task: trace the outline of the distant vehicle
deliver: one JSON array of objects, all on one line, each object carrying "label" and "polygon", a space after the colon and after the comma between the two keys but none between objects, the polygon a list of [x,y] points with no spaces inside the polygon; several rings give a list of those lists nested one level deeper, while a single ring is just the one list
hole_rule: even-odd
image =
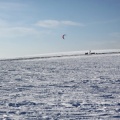
[{"label": "distant vehicle", "polygon": [[89,55],[96,54],[95,52],[91,52],[91,49],[90,51],[85,53],[85,55]]}]

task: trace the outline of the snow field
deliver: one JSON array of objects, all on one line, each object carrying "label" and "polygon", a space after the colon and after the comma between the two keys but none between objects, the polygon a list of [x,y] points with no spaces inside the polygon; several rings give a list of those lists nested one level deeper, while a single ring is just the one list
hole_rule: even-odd
[{"label": "snow field", "polygon": [[74,120],[87,119],[92,120],[103,119],[107,120],[120,119],[120,54],[115,54],[117,55],[111,54],[113,55],[104,55],[84,56],[68,57],[58,58],[26,60],[22,60],[0,61],[0,120],[51,120]]}]

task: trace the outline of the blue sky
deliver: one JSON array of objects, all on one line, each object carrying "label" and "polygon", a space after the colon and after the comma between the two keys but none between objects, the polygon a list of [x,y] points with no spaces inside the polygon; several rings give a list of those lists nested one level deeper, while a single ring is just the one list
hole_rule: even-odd
[{"label": "blue sky", "polygon": [[[32,55],[49,53],[66,52],[73,51],[105,49],[120,49],[120,0],[0,0],[0,58],[4,58],[20,56]],[[63,41],[62,36],[64,34],[66,34],[65,38]]]}]

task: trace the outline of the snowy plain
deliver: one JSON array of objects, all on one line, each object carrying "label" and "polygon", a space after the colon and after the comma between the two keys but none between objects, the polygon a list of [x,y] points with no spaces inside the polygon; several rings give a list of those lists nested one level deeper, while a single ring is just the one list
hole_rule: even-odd
[{"label": "snowy plain", "polygon": [[4,60],[0,61],[0,120],[81,120],[85,119],[92,120],[116,120],[120,119],[120,54],[108,54],[104,55],[100,54],[101,55],[91,55],[62,57],[50,58],[28,59]]}]

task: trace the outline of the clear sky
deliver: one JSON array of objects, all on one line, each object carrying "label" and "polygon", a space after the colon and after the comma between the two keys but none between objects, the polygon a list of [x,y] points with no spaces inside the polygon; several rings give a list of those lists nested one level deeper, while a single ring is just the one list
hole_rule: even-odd
[{"label": "clear sky", "polygon": [[[120,49],[120,0],[0,0],[0,58],[2,58],[31,55],[50,53],[64,52],[73,51],[90,50],[101,49]],[[61,39],[63,34],[66,34],[65,39]]]}]

